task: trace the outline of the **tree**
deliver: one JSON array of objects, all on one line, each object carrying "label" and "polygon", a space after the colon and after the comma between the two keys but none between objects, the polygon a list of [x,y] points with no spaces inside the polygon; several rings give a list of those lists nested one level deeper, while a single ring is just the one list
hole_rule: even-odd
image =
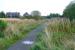
[{"label": "tree", "polygon": [[70,20],[75,19],[75,3],[73,2],[71,2],[65,9],[63,12],[63,15],[64,17],[68,17]]},{"label": "tree", "polygon": [[38,11],[32,11],[31,14],[31,16],[41,16],[41,13]]},{"label": "tree", "polygon": [[50,13],[50,15],[46,18],[58,17],[62,16],[61,15],[57,13]]},{"label": "tree", "polygon": [[31,14],[32,18],[35,19],[41,19],[42,17],[41,18],[41,13],[38,11],[32,11]]},{"label": "tree", "polygon": [[4,12],[2,12],[4,11],[0,12],[0,18],[5,18],[6,16]]}]

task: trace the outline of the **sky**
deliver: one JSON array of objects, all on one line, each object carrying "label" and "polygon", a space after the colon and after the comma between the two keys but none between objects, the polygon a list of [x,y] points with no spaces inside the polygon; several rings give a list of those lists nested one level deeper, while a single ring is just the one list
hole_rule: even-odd
[{"label": "sky", "polygon": [[21,15],[25,13],[26,12],[28,12],[30,14],[32,11],[37,10],[41,12],[41,15],[49,15],[51,13],[57,13],[62,14],[64,9],[66,8],[66,6],[73,0],[0,0],[0,11],[4,11],[5,13],[8,12],[20,12],[21,14]]}]

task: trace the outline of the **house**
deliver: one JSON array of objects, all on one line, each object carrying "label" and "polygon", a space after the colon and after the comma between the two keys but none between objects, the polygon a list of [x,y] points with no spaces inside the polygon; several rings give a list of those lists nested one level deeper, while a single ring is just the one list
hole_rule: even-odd
[{"label": "house", "polygon": [[27,12],[23,14],[24,18],[26,16],[30,16]]},{"label": "house", "polygon": [[18,18],[20,15],[20,13],[18,12],[7,12],[6,15],[8,18]]}]

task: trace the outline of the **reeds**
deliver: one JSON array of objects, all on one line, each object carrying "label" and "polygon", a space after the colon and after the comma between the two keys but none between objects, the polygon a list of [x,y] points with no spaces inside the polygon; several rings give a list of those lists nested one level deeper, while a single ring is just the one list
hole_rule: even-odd
[{"label": "reeds", "polygon": [[2,20],[7,23],[7,26],[5,30],[4,31],[4,37],[2,38],[0,38],[0,50],[5,50],[12,44],[16,42],[16,41],[21,39],[26,36],[28,32],[29,32],[38,26],[40,22],[33,19],[17,19],[11,18],[13,19],[7,18],[3,18],[5,19],[0,19],[1,20]]},{"label": "reeds", "polygon": [[48,50],[75,50],[75,20],[74,20],[70,22],[70,20],[66,18],[54,18],[50,20],[46,23],[47,25],[46,29],[45,27],[45,31],[44,38],[43,39],[48,48]]}]

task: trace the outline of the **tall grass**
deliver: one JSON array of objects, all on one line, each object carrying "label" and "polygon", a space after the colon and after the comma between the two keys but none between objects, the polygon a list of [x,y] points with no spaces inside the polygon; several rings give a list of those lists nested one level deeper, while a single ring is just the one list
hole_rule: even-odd
[{"label": "tall grass", "polygon": [[44,42],[46,45],[48,49],[49,50],[75,50],[75,21],[74,20],[70,22],[70,20],[65,18],[54,18],[50,20],[45,24],[47,24],[47,28],[46,26],[45,31],[47,33],[45,33],[43,38]]},{"label": "tall grass", "polygon": [[19,40],[26,36],[26,34],[35,28],[41,23],[33,19],[28,19],[30,20],[26,19],[22,19],[24,20],[18,19],[19,20],[14,19],[16,20],[12,19],[14,20],[10,20],[10,18],[8,19],[3,19],[3,22],[4,20],[7,24],[7,26],[5,30],[4,31],[4,38],[0,38],[0,50],[5,50],[14,43]]}]

